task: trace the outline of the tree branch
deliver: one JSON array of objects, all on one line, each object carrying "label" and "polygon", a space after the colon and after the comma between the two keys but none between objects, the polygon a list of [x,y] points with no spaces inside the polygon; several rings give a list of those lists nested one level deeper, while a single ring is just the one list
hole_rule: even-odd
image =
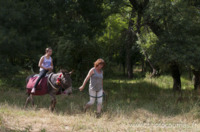
[{"label": "tree branch", "polygon": [[137,9],[138,11],[138,4],[136,0],[129,0],[132,5],[136,11]]}]

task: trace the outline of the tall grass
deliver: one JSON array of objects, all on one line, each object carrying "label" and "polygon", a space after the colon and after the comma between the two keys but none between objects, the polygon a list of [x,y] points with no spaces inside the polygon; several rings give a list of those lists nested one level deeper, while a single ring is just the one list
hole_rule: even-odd
[{"label": "tall grass", "polygon": [[[150,130],[167,130],[171,131],[182,130],[191,131],[196,130],[200,130],[197,126],[193,127],[188,127],[192,124],[199,124],[200,114],[200,106],[199,97],[195,94],[191,80],[186,77],[182,77],[182,85],[183,89],[182,93],[182,98],[180,98],[181,95],[173,92],[172,89],[172,77],[165,75],[155,78],[149,78],[147,74],[147,78],[135,78],[130,80],[118,78],[117,77],[104,80],[104,90],[106,91],[106,95],[104,98],[103,114],[101,119],[95,119],[96,104],[87,113],[83,113],[83,106],[89,99],[88,90],[87,88],[82,92],[77,91],[81,83],[74,83],[73,86],[75,90],[71,96],[67,96],[63,95],[57,96],[57,100],[56,109],[54,113],[49,112],[48,109],[51,99],[49,95],[41,96],[35,96],[34,99],[36,106],[23,109],[26,97],[25,91],[18,88],[6,88],[6,86],[0,88],[0,117],[1,131],[17,130],[20,131],[34,131],[37,129],[32,126],[38,126],[37,121],[41,124],[41,118],[44,118],[48,122],[55,125],[55,127],[42,126],[38,131],[50,131],[50,128],[61,131],[66,131],[66,129],[77,131],[123,131]],[[17,120],[7,121],[13,118],[20,119],[23,117],[27,120],[27,124],[22,125],[22,123],[18,122],[19,125],[15,125]],[[181,127],[169,127],[170,124],[181,124]],[[153,125],[154,124],[164,124],[165,127]],[[58,127],[57,125],[61,125],[63,127]],[[36,125],[32,125],[34,121]],[[108,125],[114,126],[112,128]],[[49,119],[50,116],[53,119]],[[71,122],[65,120],[67,119]],[[65,124],[66,121],[68,125]]]}]

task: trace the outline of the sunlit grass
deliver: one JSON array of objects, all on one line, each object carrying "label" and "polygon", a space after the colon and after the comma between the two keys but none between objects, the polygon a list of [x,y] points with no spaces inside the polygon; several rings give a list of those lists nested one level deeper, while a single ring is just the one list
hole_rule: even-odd
[{"label": "sunlit grass", "polygon": [[[75,90],[72,95],[68,97],[64,95],[57,96],[57,101],[55,113],[52,113],[48,110],[51,99],[49,95],[34,97],[35,105],[34,107],[30,106],[26,109],[23,108],[26,97],[25,91],[18,88],[0,88],[0,121],[1,125],[0,130],[5,131],[15,130],[22,131],[48,131],[52,130],[67,131],[138,131],[142,130],[151,131],[177,131],[182,130],[187,131],[200,130],[197,126],[199,125],[200,113],[200,100],[193,90],[192,80],[183,77],[181,78],[182,82],[182,87],[185,87],[182,92],[183,98],[179,100],[181,94],[175,94],[172,90],[172,79],[170,75],[164,75],[154,78],[149,78],[147,74],[145,78],[122,79],[117,77],[104,80],[104,89],[107,94],[104,99],[103,113],[100,119],[95,118],[96,104],[86,113],[83,113],[82,107],[89,99],[88,88],[85,88],[83,92],[79,92],[78,87],[82,84],[78,83],[74,83],[73,86]],[[167,127],[159,126],[160,122],[164,125],[172,125],[173,127]],[[178,123],[180,127],[175,127]]]}]

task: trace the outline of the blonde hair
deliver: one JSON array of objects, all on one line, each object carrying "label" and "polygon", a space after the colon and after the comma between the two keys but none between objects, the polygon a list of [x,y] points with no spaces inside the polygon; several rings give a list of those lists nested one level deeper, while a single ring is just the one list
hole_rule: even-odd
[{"label": "blonde hair", "polygon": [[51,49],[53,48],[49,47],[45,49],[45,53],[46,53],[50,50],[53,50]]},{"label": "blonde hair", "polygon": [[105,61],[102,59],[101,58],[97,59],[94,63],[94,67],[97,67],[101,64],[103,64],[103,68],[105,65]]}]

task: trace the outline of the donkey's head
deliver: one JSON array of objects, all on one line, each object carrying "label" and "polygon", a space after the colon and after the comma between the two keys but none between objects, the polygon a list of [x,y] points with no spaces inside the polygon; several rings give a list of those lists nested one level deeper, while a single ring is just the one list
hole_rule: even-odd
[{"label": "donkey's head", "polygon": [[68,70],[62,70],[64,69],[60,70],[60,71],[62,74],[63,75],[61,79],[62,86],[65,90],[66,94],[69,95],[72,93],[72,84],[71,75],[73,71],[71,72],[66,71]]}]

